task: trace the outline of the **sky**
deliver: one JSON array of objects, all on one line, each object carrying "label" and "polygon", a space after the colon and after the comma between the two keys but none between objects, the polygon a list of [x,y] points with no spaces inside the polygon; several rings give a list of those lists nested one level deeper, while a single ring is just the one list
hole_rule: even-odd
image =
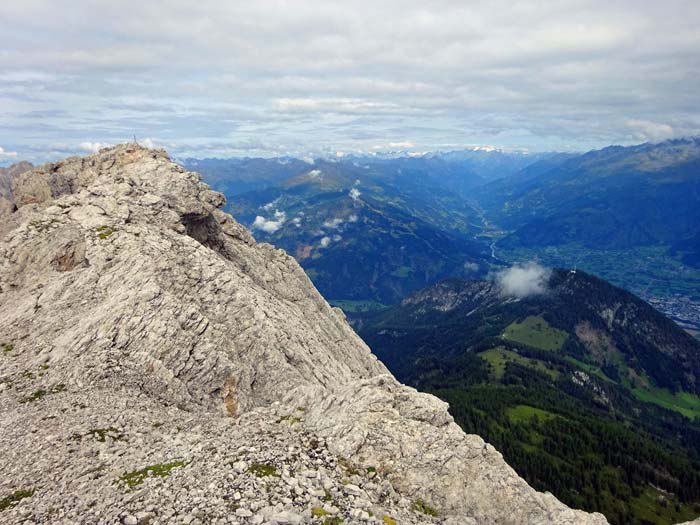
[{"label": "sky", "polygon": [[102,146],[132,140],[167,149],[176,157],[319,155],[397,151],[415,152],[458,149],[477,144],[534,151],[586,150],[612,144],[630,144],[700,134],[700,0],[533,0],[445,1],[215,0],[24,0],[0,2],[0,165],[23,159],[39,162],[93,151]]}]

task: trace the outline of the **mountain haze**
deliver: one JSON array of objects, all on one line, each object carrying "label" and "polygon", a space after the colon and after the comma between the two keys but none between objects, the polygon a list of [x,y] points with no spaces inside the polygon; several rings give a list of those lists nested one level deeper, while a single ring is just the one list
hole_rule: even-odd
[{"label": "mountain haze", "polygon": [[488,247],[474,238],[482,231],[478,214],[471,205],[449,190],[435,184],[442,174],[430,170],[437,164],[444,167],[443,161],[429,162],[427,167],[422,159],[395,159],[390,161],[358,162],[329,162],[319,160],[303,172],[269,188],[232,197],[230,209],[236,218],[250,227],[256,238],[272,243],[296,257],[324,296],[335,301],[354,301],[358,304],[384,304],[397,302],[408,293],[450,276],[472,277],[485,274],[491,261]]},{"label": "mountain haze", "polygon": [[477,199],[499,225],[515,231],[502,243],[506,245],[539,246],[579,242],[594,248],[622,248],[655,244],[668,245],[696,237],[700,226],[700,137],[629,147],[613,146],[570,158],[545,160],[540,165],[539,174],[529,167],[523,172],[478,189]]}]

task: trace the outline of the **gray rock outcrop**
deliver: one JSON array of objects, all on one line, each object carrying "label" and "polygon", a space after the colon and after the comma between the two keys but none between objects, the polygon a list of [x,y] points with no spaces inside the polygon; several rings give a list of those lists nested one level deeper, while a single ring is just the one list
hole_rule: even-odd
[{"label": "gray rock outcrop", "polygon": [[24,161],[12,165],[6,168],[0,168],[0,217],[6,216],[14,211],[16,207],[13,194],[13,181],[21,174],[32,169],[33,165],[28,162]]},{"label": "gray rock outcrop", "polygon": [[341,311],[328,306],[293,258],[267,244],[258,244],[240,224],[219,209],[225,200],[194,175],[170,161],[166,153],[124,144],[85,158],[72,158],[18,175],[12,186],[17,207],[0,240],[0,456],[4,459],[0,487],[0,523],[336,523],[557,524],[606,524],[603,516],[569,509],[550,494],[537,493],[506,464],[501,455],[477,436],[465,434],[453,421],[444,402],[398,383],[347,324]]}]

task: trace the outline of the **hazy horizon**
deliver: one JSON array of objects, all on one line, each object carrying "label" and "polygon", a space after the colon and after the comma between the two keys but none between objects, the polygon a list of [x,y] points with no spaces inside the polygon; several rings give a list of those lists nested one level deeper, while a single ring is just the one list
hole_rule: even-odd
[{"label": "hazy horizon", "polygon": [[356,2],[351,5],[314,1],[267,1],[242,5],[210,0],[191,5],[185,2],[93,2],[76,8],[75,3],[40,0],[29,2],[7,2],[0,6],[0,25],[4,38],[0,61],[0,164],[22,159],[38,162],[96,150],[102,145],[137,139],[144,144],[167,148],[176,157],[315,156],[363,152],[457,150],[473,144],[534,151],[584,151],[614,144],[626,145],[700,134],[700,95],[692,86],[700,85],[700,4],[692,0],[603,2],[599,0],[551,1],[514,5],[509,2],[433,2],[428,9],[417,2]]}]

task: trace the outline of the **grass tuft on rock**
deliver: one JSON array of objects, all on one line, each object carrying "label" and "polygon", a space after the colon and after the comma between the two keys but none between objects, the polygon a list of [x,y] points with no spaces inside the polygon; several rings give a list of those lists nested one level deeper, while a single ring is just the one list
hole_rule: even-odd
[{"label": "grass tuft on rock", "polygon": [[322,507],[314,507],[311,509],[311,513],[313,517],[323,517],[329,514],[327,513],[329,512],[325,511]]},{"label": "grass tuft on rock", "polygon": [[35,391],[31,394],[21,399],[20,398],[20,403],[28,403],[35,402],[40,400],[47,395],[47,390],[40,389]]},{"label": "grass tuft on rock", "polygon": [[277,423],[287,422],[291,426],[302,422],[302,419],[298,417],[290,415],[285,415],[278,420]]}]

